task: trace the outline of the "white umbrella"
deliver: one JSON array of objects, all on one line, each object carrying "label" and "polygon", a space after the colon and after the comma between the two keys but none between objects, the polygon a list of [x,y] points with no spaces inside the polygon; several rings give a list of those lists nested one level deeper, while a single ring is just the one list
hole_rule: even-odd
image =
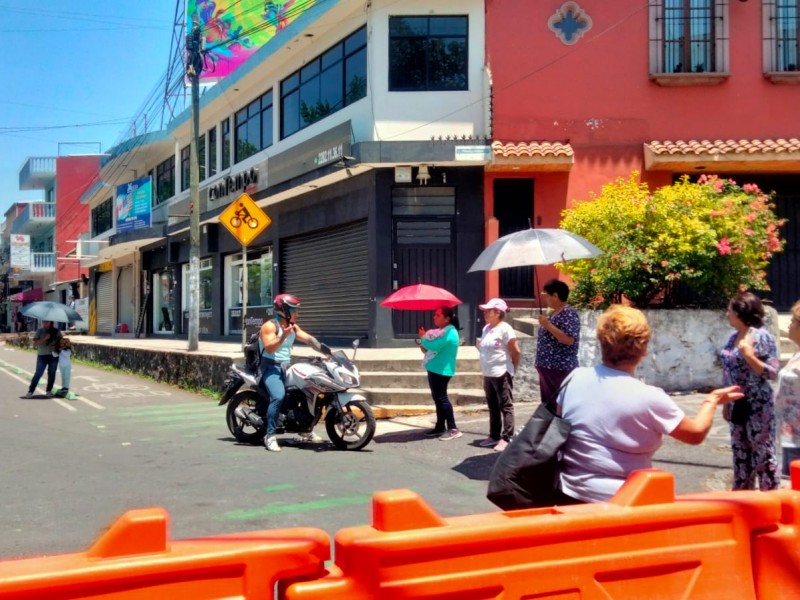
[{"label": "white umbrella", "polygon": [[474,262],[467,272],[487,271],[513,267],[543,265],[547,265],[570,260],[593,258],[604,252],[599,248],[581,236],[562,229],[532,228],[501,237],[487,246]]}]

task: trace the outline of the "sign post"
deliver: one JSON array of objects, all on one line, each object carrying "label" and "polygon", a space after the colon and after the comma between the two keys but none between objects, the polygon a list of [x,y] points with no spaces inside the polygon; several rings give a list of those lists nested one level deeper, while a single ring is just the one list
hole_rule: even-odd
[{"label": "sign post", "polygon": [[244,193],[226,208],[219,216],[219,220],[242,245],[242,313],[241,317],[242,343],[243,347],[247,342],[246,335],[246,316],[248,297],[248,276],[247,247],[254,240],[271,224],[271,220],[265,212],[259,207],[255,203],[249,195]]}]

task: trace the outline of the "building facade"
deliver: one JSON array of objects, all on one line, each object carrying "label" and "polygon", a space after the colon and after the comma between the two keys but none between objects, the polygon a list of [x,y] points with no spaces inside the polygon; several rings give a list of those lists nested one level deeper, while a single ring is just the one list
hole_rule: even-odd
[{"label": "building facade", "polygon": [[[529,219],[535,227],[558,227],[562,210],[601,191],[602,185],[635,172],[652,187],[670,184],[683,175],[717,174],[776,192],[777,212],[789,221],[781,233],[788,242],[785,251],[774,258],[767,277],[773,290],[766,295],[779,310],[786,310],[800,295],[800,280],[797,276],[800,211],[800,130],[796,114],[800,95],[798,63],[798,1],[676,0],[598,0],[529,2],[525,0],[486,0],[487,62],[492,74],[493,160],[486,168],[484,213],[490,233],[501,234],[526,227]],[[487,275],[487,293],[532,300],[531,270],[521,269]],[[538,268],[540,279],[557,275],[553,268]]]},{"label": "building facade", "polygon": [[[302,299],[301,326],[328,341],[363,338],[368,345],[411,344],[420,324],[431,325],[429,313],[391,311],[379,303],[397,287],[420,282],[446,287],[465,301],[459,308],[465,336],[472,336],[479,302],[483,301],[483,276],[465,273],[483,246],[484,165],[490,160],[489,81],[484,65],[484,7],[482,2],[443,3],[435,8],[424,2],[358,2],[349,0],[316,4],[201,97],[199,143],[201,240],[198,282],[201,338],[241,338],[244,268],[248,273],[246,327],[254,330],[271,311],[272,299],[279,292],[291,292]],[[186,110],[161,131],[146,133],[112,148],[95,185],[82,196],[92,213],[92,238],[99,252],[82,263],[90,269],[92,331],[107,335],[120,327],[144,335],[186,335],[189,313],[189,185],[191,162],[191,114]],[[244,250],[218,217],[245,191],[272,220],[269,227]]]}]

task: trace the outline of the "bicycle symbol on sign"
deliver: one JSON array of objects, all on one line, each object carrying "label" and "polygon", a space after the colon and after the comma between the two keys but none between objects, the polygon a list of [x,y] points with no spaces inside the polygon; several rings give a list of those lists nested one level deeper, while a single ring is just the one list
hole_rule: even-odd
[{"label": "bicycle symbol on sign", "polygon": [[238,202],[239,207],[234,216],[230,219],[230,223],[233,227],[239,229],[244,221],[251,229],[258,229],[259,223],[257,219],[251,216],[249,212],[242,202]]},{"label": "bicycle symbol on sign", "polygon": [[108,384],[98,383],[94,383],[83,388],[84,392],[106,393],[118,390],[145,390],[149,387],[145,385],[133,384],[107,383]]}]

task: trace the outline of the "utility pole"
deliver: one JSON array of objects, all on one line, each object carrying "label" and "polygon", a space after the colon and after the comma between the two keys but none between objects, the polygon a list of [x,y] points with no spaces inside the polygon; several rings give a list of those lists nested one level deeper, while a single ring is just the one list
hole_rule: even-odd
[{"label": "utility pole", "polygon": [[192,135],[190,145],[190,249],[189,294],[188,343],[188,352],[198,350],[199,326],[199,300],[200,224],[199,181],[199,138],[200,134],[199,119],[199,79],[203,65],[201,42],[201,33],[199,16],[196,12],[192,17],[192,31],[187,35],[186,46],[186,72],[191,84],[191,93]]}]

